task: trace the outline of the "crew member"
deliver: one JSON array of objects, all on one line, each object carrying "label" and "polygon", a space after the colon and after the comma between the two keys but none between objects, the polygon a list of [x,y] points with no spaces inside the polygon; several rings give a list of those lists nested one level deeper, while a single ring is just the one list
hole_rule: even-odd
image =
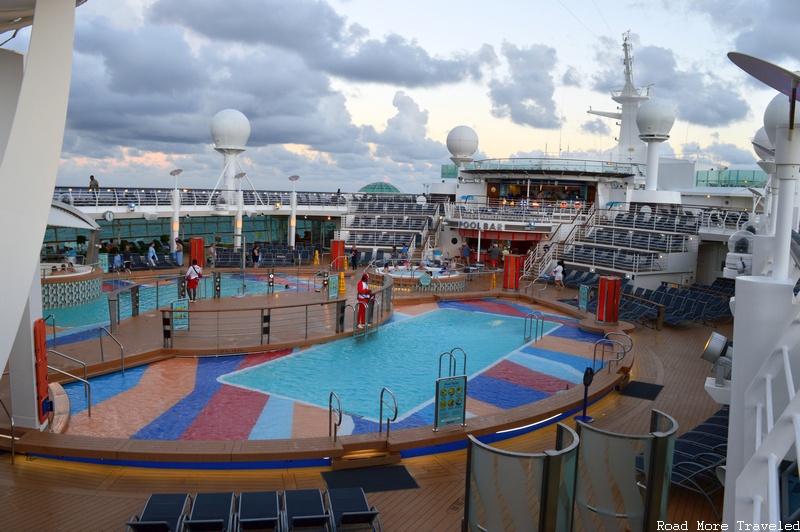
[{"label": "crew member", "polygon": [[193,259],[192,264],[187,271],[186,276],[186,286],[190,301],[191,302],[195,302],[197,298],[197,288],[199,284],[199,280],[203,277],[202,273],[202,269],[198,264],[197,259]]},{"label": "crew member", "polygon": [[373,296],[371,291],[368,285],[369,277],[368,273],[364,273],[357,287],[357,299],[358,303],[357,318],[357,328],[365,328],[366,314],[367,308]]}]

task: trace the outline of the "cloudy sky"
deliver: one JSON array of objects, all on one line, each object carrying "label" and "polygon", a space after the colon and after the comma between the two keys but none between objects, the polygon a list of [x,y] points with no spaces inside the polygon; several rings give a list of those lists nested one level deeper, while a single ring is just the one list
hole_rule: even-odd
[{"label": "cloudy sky", "polygon": [[[614,110],[608,89],[622,85],[621,38],[629,30],[634,54],[634,79],[637,86],[653,84],[656,96],[672,103],[678,115],[665,151],[711,160],[734,168],[755,167],[750,141],[762,122],[763,109],[776,92],[756,84],[726,58],[727,51],[747,52],[793,70],[800,65],[800,49],[788,43],[800,25],[800,3],[796,0],[501,0],[406,0],[402,2],[355,0],[89,0],[77,10],[73,77],[59,185],[87,185],[89,173],[97,176],[102,186],[173,186],[170,170],[182,167],[181,186],[213,187],[220,176],[223,158],[214,151],[210,131],[211,118],[222,109],[238,109],[249,119],[252,132],[240,162],[258,189],[291,190],[288,175],[300,174],[299,190],[351,191],[373,181],[387,181],[407,192],[423,192],[423,184],[438,179],[441,164],[450,163],[445,143],[448,132],[458,124],[473,127],[481,140],[475,159],[551,155],[594,157],[613,146],[617,129],[612,121],[586,114],[587,109]],[[28,42],[27,29],[4,47],[24,51]]]}]

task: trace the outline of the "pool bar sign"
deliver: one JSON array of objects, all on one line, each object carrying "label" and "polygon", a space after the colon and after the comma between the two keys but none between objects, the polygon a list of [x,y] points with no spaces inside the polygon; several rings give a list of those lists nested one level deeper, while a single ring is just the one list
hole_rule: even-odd
[{"label": "pool bar sign", "polygon": [[466,375],[439,378],[436,383],[436,401],[434,431],[439,427],[459,423],[465,425],[465,411],[466,389],[467,379]]}]

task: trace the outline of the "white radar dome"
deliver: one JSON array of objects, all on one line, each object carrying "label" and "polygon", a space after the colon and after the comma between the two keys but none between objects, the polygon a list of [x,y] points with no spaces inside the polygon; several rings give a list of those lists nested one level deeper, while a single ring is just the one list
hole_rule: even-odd
[{"label": "white radar dome", "polygon": [[453,157],[470,157],[474,154],[478,147],[478,137],[476,132],[472,128],[462,125],[454,128],[450,131],[447,137],[446,144],[449,151]]},{"label": "white radar dome", "polygon": [[[773,147],[776,145],[776,128],[779,126],[788,126],[789,122],[789,114],[790,110],[789,99],[785,94],[778,93],[767,106],[764,113],[764,128],[769,139],[770,143]],[[795,114],[795,126],[800,125],[800,113]]]},{"label": "white radar dome", "polygon": [[773,146],[768,136],[764,127],[761,127],[756,133],[753,139],[753,148],[757,156],[762,160],[770,160],[774,159],[773,154],[762,148],[773,150]]},{"label": "white radar dome", "polygon": [[668,137],[675,120],[676,114],[673,108],[665,102],[655,99],[651,99],[642,103],[637,112],[636,121],[640,134],[640,138],[645,137],[651,137],[655,138]]},{"label": "white radar dome", "polygon": [[226,109],[217,113],[213,118],[211,122],[211,134],[217,149],[237,149],[244,150],[251,131],[250,122],[243,113],[233,109]]}]

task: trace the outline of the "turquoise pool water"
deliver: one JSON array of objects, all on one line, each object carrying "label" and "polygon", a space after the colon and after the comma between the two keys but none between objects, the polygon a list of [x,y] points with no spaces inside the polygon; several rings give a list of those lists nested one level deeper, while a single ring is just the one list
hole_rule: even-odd
[{"label": "turquoise pool water", "polygon": [[[101,297],[94,301],[79,306],[45,309],[42,316],[53,315],[59,328],[89,328],[94,329],[109,323],[108,295],[104,293]],[[246,294],[266,293],[269,289],[266,273],[258,275],[245,275]],[[221,292],[222,296],[235,296],[242,286],[242,276],[235,274],[222,274]],[[140,311],[156,308],[156,285],[149,286],[145,285],[140,290]],[[171,283],[158,286],[158,302],[162,307],[178,297],[178,284]],[[274,292],[284,291],[287,284],[294,290],[297,286],[296,279],[282,274],[276,274]],[[201,281],[201,285],[198,290],[202,297],[213,297],[213,280],[211,276],[206,276]],[[130,316],[130,293],[123,293],[120,299],[120,304],[123,312],[122,319]],[[114,282],[107,279],[104,283],[104,291],[116,290],[118,281]],[[130,283],[121,280],[123,286]]]},{"label": "turquoise pool water", "polygon": [[[460,346],[467,354],[466,372],[468,376],[477,374],[515,352],[526,343],[523,337],[524,320],[518,317],[452,309],[441,309],[381,326],[378,333],[367,338],[341,340],[316,346],[276,360],[221,376],[218,380],[222,383],[320,407],[327,408],[331,391],[337,392],[346,413],[370,420],[378,420],[381,389],[387,387],[398,400],[398,421],[415,412],[432,401],[439,372],[439,355]],[[463,356],[457,350],[458,374],[463,374]],[[546,321],[546,333],[560,325]],[[443,373],[447,373],[448,357],[443,364]]]}]

